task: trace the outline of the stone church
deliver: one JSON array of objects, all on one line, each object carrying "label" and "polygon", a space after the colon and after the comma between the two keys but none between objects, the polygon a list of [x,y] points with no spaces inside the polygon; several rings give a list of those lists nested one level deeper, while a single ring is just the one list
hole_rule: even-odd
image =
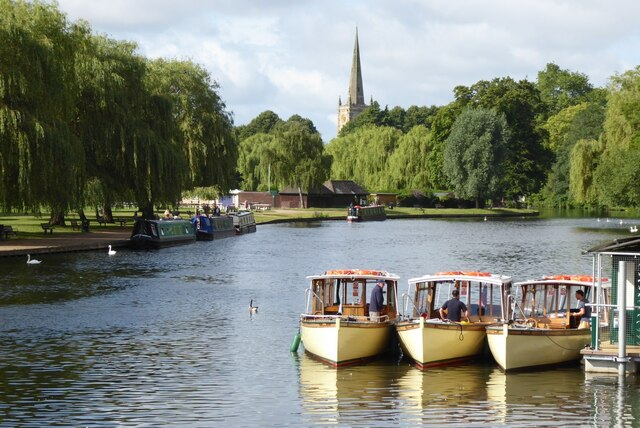
[{"label": "stone church", "polygon": [[351,120],[358,116],[367,106],[364,101],[364,95],[361,70],[360,56],[359,51],[358,32],[356,27],[356,33],[351,72],[350,78],[348,98],[344,105],[340,97],[339,99],[337,132],[339,133],[342,127]]}]

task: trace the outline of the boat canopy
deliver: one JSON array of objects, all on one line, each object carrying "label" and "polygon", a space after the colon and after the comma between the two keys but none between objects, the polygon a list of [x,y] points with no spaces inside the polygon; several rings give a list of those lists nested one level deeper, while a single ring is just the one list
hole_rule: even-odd
[{"label": "boat canopy", "polygon": [[419,283],[430,282],[462,281],[472,281],[500,285],[510,284],[513,279],[509,276],[493,274],[488,272],[468,271],[452,271],[448,272],[438,272],[434,274],[430,274],[408,280],[409,284],[412,285]]},{"label": "boat canopy", "polygon": [[356,278],[390,280],[397,281],[400,277],[387,271],[377,270],[349,269],[340,269],[336,270],[329,270],[321,274],[308,276],[305,278],[312,280],[334,278]]},{"label": "boat canopy", "polygon": [[[591,287],[597,284],[598,278],[587,275],[554,275],[550,276],[545,276],[541,279],[535,280],[530,280],[514,283],[514,286],[520,286],[538,284],[556,284],[572,286],[587,287]],[[606,288],[611,286],[610,280],[607,278],[601,278],[602,286]]]}]

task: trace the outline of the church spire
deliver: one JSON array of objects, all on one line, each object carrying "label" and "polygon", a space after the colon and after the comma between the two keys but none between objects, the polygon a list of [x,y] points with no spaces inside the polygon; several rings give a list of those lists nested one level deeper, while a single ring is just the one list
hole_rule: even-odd
[{"label": "church spire", "polygon": [[352,64],[349,91],[349,104],[354,105],[364,105],[364,97],[359,50],[358,34],[358,30],[356,26],[356,33]]}]

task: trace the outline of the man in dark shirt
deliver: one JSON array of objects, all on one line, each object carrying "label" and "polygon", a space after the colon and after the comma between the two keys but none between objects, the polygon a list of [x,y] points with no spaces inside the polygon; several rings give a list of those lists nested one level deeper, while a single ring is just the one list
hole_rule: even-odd
[{"label": "man in dark shirt", "polygon": [[592,309],[590,306],[586,306],[589,302],[584,296],[584,290],[578,290],[575,292],[575,296],[578,301],[578,312],[572,312],[570,315],[580,319],[579,328],[590,328],[591,315]]},{"label": "man in dark shirt", "polygon": [[383,288],[386,282],[379,280],[373,290],[371,294],[369,309],[370,321],[380,322],[380,313],[384,306]]},{"label": "man in dark shirt", "polygon": [[467,308],[465,304],[459,300],[459,290],[455,288],[452,292],[452,298],[444,303],[440,309],[440,315],[442,319],[445,319],[444,311],[446,308],[447,312],[446,318],[450,321],[457,322],[461,322],[462,315],[469,321]]}]

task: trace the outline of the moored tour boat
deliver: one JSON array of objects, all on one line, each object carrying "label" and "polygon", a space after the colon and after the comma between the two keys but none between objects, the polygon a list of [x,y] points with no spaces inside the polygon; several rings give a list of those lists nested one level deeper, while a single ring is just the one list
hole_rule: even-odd
[{"label": "moored tour boat", "polygon": [[[557,364],[577,360],[581,357],[580,350],[591,342],[591,328],[579,328],[579,319],[570,315],[577,309],[570,309],[578,303],[574,293],[578,290],[583,290],[586,298],[591,299],[591,289],[595,286],[593,277],[586,275],[557,275],[543,277],[542,279],[525,281],[514,284],[516,291],[512,321],[499,326],[491,326],[487,328],[487,337],[490,350],[498,365],[505,371]],[[603,279],[603,290],[607,290],[610,284],[607,279]]]},{"label": "moored tour boat", "polygon": [[130,242],[133,247],[138,249],[157,248],[168,246],[186,244],[195,242],[196,236],[194,228],[191,222],[187,220],[178,219],[170,220],[158,220],[138,219],[134,224]]},{"label": "moored tour boat", "polygon": [[[300,330],[303,346],[307,352],[335,367],[356,363],[385,353],[388,349],[393,333],[393,325],[397,317],[397,286],[398,276],[385,271],[370,270],[346,269],[344,270],[331,270],[319,275],[308,276],[310,286],[305,293],[306,307],[305,311],[300,317]],[[370,294],[380,281],[385,298],[378,318],[369,315]]]},{"label": "moored tour boat", "polygon": [[255,218],[253,213],[249,211],[242,211],[230,214],[230,217],[232,217],[234,226],[235,228],[236,234],[241,234],[255,232],[257,231],[256,225]]},{"label": "moored tour boat", "polygon": [[[507,319],[508,311],[504,309],[510,292],[511,277],[485,272],[455,271],[438,273],[410,279],[408,293],[403,296],[403,318],[395,325],[404,354],[412,359],[419,368],[426,368],[454,363],[472,358],[482,353],[486,335],[485,328],[490,324]],[[454,289],[458,290],[460,300],[467,306],[469,321],[454,322],[441,319],[439,310],[446,301],[450,299]]]},{"label": "moored tour boat", "polygon": [[383,205],[376,205],[364,206],[357,205],[348,208],[347,221],[350,222],[377,221],[381,221],[386,219],[386,214]]},{"label": "moored tour boat", "polygon": [[197,240],[207,240],[220,239],[226,237],[232,236],[236,234],[236,230],[233,222],[233,218],[229,216],[210,216],[199,214],[201,215],[194,216],[191,220],[195,228]]}]

